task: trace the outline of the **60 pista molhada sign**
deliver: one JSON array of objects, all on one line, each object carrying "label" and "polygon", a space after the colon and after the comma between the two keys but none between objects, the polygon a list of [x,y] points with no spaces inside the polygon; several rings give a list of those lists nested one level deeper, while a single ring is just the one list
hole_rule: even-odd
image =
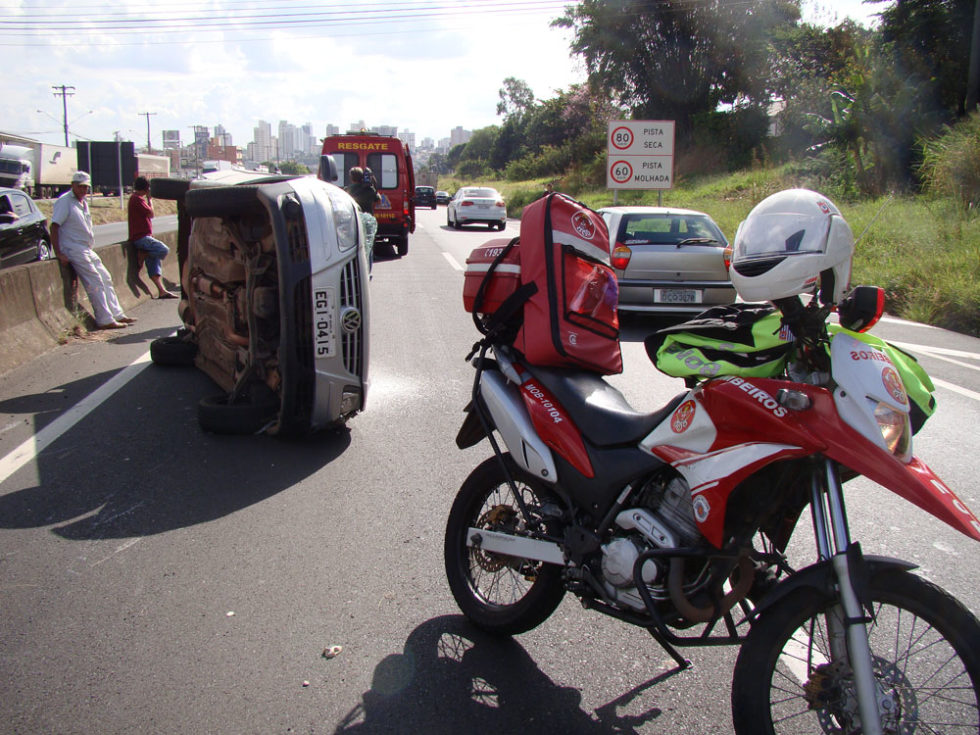
[{"label": "60 pista molhada sign", "polygon": [[612,121],[608,124],[607,147],[607,189],[671,189],[673,179],[674,121]]}]

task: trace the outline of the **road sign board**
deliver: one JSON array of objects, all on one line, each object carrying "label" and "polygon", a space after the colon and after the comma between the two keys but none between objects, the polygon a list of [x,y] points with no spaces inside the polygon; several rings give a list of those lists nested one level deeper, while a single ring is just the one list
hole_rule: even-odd
[{"label": "road sign board", "polygon": [[607,188],[618,189],[672,189],[673,173],[674,121],[634,121],[611,121],[608,125],[607,148]]}]

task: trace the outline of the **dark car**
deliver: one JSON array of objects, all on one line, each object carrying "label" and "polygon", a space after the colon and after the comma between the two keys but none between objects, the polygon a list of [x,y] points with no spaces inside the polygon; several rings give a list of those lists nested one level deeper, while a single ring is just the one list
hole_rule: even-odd
[{"label": "dark car", "polygon": [[415,189],[414,199],[416,207],[427,206],[433,209],[437,208],[436,192],[433,186],[416,186]]},{"label": "dark car", "polygon": [[448,204],[451,198],[451,195],[445,191],[440,190],[436,192],[436,200],[437,204]]},{"label": "dark car", "polygon": [[18,189],[0,188],[0,268],[40,260],[46,260],[53,257],[46,217],[40,211],[30,196]]}]

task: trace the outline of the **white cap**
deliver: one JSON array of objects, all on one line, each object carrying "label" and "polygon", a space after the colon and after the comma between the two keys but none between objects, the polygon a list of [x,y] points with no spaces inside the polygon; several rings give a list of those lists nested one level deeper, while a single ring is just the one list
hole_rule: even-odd
[{"label": "white cap", "polygon": [[79,170],[74,173],[71,180],[71,184],[77,184],[90,185],[91,181],[91,177],[87,172]]}]

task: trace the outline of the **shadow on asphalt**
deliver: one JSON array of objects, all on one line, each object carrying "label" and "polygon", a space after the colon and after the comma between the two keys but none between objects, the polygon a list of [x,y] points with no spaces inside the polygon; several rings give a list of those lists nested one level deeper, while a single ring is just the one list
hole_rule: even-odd
[{"label": "shadow on asphalt", "polygon": [[500,732],[603,733],[629,733],[660,716],[661,710],[655,707],[631,706],[648,690],[681,670],[668,671],[598,708],[593,715],[582,709],[580,691],[554,683],[537,665],[524,648],[513,639],[492,636],[477,629],[461,616],[441,616],[424,622],[409,635],[402,653],[387,656],[375,667],[371,688],[335,729],[335,734],[388,735],[395,732],[437,734]]},{"label": "shadow on asphalt", "polygon": [[[207,376],[195,368],[172,368],[150,365],[50,445],[36,459],[37,484],[0,496],[0,528],[31,528],[53,526],[52,533],[70,540],[92,540],[152,535],[225,517],[292,487],[342,455],[351,443],[348,429],[326,431],[303,438],[286,440],[265,435],[227,436],[205,433],[197,423],[197,403],[201,398],[221,392]],[[0,404],[0,410],[14,412],[42,412],[36,423],[48,425],[72,404],[63,396],[83,396],[113,376],[106,373],[59,387],[43,395],[18,397]]]}]

